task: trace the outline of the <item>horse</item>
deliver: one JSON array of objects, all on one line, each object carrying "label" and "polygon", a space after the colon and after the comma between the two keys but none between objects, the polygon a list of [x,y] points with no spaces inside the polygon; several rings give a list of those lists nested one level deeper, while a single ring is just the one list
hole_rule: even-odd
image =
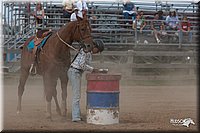
[{"label": "horse", "polygon": [[[66,116],[66,106],[67,90],[68,78],[66,73],[71,63],[70,48],[75,48],[71,46],[74,41],[79,42],[79,44],[85,46],[89,49],[92,49],[94,43],[93,39],[91,35],[91,28],[88,20],[83,18],[84,19],[78,18],[78,20],[70,22],[60,28],[57,32],[53,32],[51,36],[47,40],[44,46],[40,50],[37,57],[39,62],[35,65],[37,69],[37,74],[41,75],[43,78],[44,91],[46,102],[46,118],[50,119],[50,121],[52,117],[51,112],[51,101],[53,97],[56,104],[56,110],[58,114],[65,118]],[[35,59],[35,55],[28,51],[27,45],[31,39],[29,38],[22,47],[21,58],[21,69],[19,82],[18,89],[18,97],[17,112],[18,114],[22,112],[21,102],[25,84],[30,73],[29,72],[32,64]],[[62,96],[61,109],[58,103],[57,97],[57,93],[56,88],[58,79],[60,79],[62,92]]]}]

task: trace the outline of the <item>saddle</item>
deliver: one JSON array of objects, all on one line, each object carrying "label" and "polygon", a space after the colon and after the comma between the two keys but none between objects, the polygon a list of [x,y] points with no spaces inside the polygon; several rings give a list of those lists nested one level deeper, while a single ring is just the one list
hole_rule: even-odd
[{"label": "saddle", "polygon": [[43,30],[39,30],[36,32],[36,36],[34,38],[34,44],[33,53],[35,56],[37,48],[44,38],[50,34],[51,33],[51,29],[41,29]]},{"label": "saddle", "polygon": [[43,46],[40,46],[45,44],[43,44],[44,42],[42,42],[46,36],[45,42],[47,40],[48,36],[51,36],[49,35],[53,32],[52,31],[51,29],[42,29],[44,30],[39,30],[36,32],[36,36],[33,38],[34,46],[32,50],[32,54],[33,54],[35,59],[34,60],[34,61],[31,65],[31,67],[29,71],[32,75],[35,75],[37,73],[36,70],[36,66],[35,66],[38,62],[38,58],[37,56],[39,55],[39,51],[41,51],[37,49],[39,49]]},{"label": "saddle", "polygon": [[36,33],[36,35],[34,39],[34,43],[36,47],[37,46],[41,43],[43,39],[51,33],[51,29],[41,29],[43,30],[38,30]]}]

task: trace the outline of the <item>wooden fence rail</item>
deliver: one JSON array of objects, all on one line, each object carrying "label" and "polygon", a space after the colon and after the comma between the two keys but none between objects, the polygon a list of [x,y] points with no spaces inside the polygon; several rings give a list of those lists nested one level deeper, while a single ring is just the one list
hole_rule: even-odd
[{"label": "wooden fence rail", "polygon": [[[168,79],[172,80],[172,79],[177,78],[177,80],[181,78],[184,79],[194,79],[196,75],[196,71],[198,67],[197,60],[198,55],[197,51],[193,50],[194,51],[157,51],[139,51],[129,50],[127,51],[104,51],[100,54],[97,54],[93,55],[93,60],[92,65],[99,68],[108,68],[112,72],[116,72],[116,71],[120,72],[126,77],[133,78],[138,80],[147,79],[145,80],[152,79]],[[182,70],[186,72],[187,71],[189,72],[182,75],[183,76],[176,77],[172,76],[173,78],[169,75],[164,75],[159,72],[160,69],[165,70],[173,70],[172,73],[177,72]],[[151,74],[142,75],[135,73],[138,70],[146,71],[147,70],[158,73],[156,75],[151,73]],[[4,65],[12,67],[13,66],[20,66],[20,59],[19,61],[11,62],[5,62]],[[19,50],[5,50],[6,52],[17,53],[19,54],[21,50],[17,49]],[[71,58],[72,60],[76,53],[73,51],[71,51]],[[147,61],[146,63],[145,58],[147,58],[151,60]],[[166,58],[171,61],[165,61],[165,58]],[[136,62],[135,60],[139,60],[141,62]],[[172,60],[176,58],[177,59],[176,61]],[[153,61],[156,59],[156,62]]]}]

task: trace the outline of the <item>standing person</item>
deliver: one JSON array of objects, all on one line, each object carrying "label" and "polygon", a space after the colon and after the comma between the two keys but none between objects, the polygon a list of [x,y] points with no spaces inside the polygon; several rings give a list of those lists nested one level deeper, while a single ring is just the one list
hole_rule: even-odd
[{"label": "standing person", "polygon": [[179,32],[179,37],[182,39],[180,39],[182,43],[183,35],[188,35],[189,43],[193,42],[192,41],[192,35],[191,28],[191,24],[188,19],[187,16],[183,16],[183,18],[181,22],[181,28]]},{"label": "standing person", "polygon": [[74,8],[74,10],[70,17],[70,21],[76,21],[77,20],[78,10],[79,12],[78,8]]},{"label": "standing person", "polygon": [[163,32],[164,28],[164,24],[163,20],[160,20],[159,18],[159,14],[157,12],[154,14],[154,18],[151,22],[151,29],[153,30],[154,36],[158,44],[159,42],[160,44],[160,39],[161,41],[160,37],[161,39],[161,35],[165,35],[167,33]]},{"label": "standing person", "polygon": [[66,18],[70,18],[71,15],[73,11],[74,5],[74,0],[63,0],[62,4],[63,6],[63,17]]},{"label": "standing person", "polygon": [[36,5],[36,10],[33,14],[34,18],[35,16],[36,21],[36,25],[38,28],[39,25],[44,26],[42,25],[44,22],[44,14],[45,16],[44,12],[44,8],[43,10],[42,5],[39,1]]},{"label": "standing person", "polygon": [[[136,17],[137,11],[135,4],[129,0],[125,0],[123,4],[123,11],[124,19],[129,19],[129,16],[131,16],[133,21],[134,21]],[[127,20],[126,23],[127,24],[129,24]]]},{"label": "standing person", "polygon": [[70,83],[71,81],[72,89],[72,121],[74,122],[78,122],[82,120],[81,117],[80,105],[81,91],[81,78],[84,71],[94,72],[98,72],[99,70],[100,69],[95,69],[91,66],[90,66],[92,59],[92,54],[95,54],[103,51],[104,50],[104,46],[103,43],[96,43],[96,45],[92,50],[92,51],[87,49],[86,47],[80,49],[80,50],[72,62],[70,67],[68,71],[68,76]]},{"label": "standing person", "polygon": [[76,5],[79,10],[78,12],[78,16],[81,18],[86,17],[86,16],[88,9],[87,4],[85,0],[79,0]]}]

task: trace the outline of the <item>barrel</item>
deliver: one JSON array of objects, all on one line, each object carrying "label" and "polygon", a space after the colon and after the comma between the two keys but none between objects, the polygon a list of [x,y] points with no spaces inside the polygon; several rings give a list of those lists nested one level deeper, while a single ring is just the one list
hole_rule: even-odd
[{"label": "barrel", "polygon": [[92,73],[88,73],[87,75],[86,73],[87,85],[87,104],[86,108],[87,112],[87,123],[104,125],[113,124],[119,123],[119,93],[120,95],[119,86],[119,82],[121,78],[121,75],[119,74],[108,74]]}]

